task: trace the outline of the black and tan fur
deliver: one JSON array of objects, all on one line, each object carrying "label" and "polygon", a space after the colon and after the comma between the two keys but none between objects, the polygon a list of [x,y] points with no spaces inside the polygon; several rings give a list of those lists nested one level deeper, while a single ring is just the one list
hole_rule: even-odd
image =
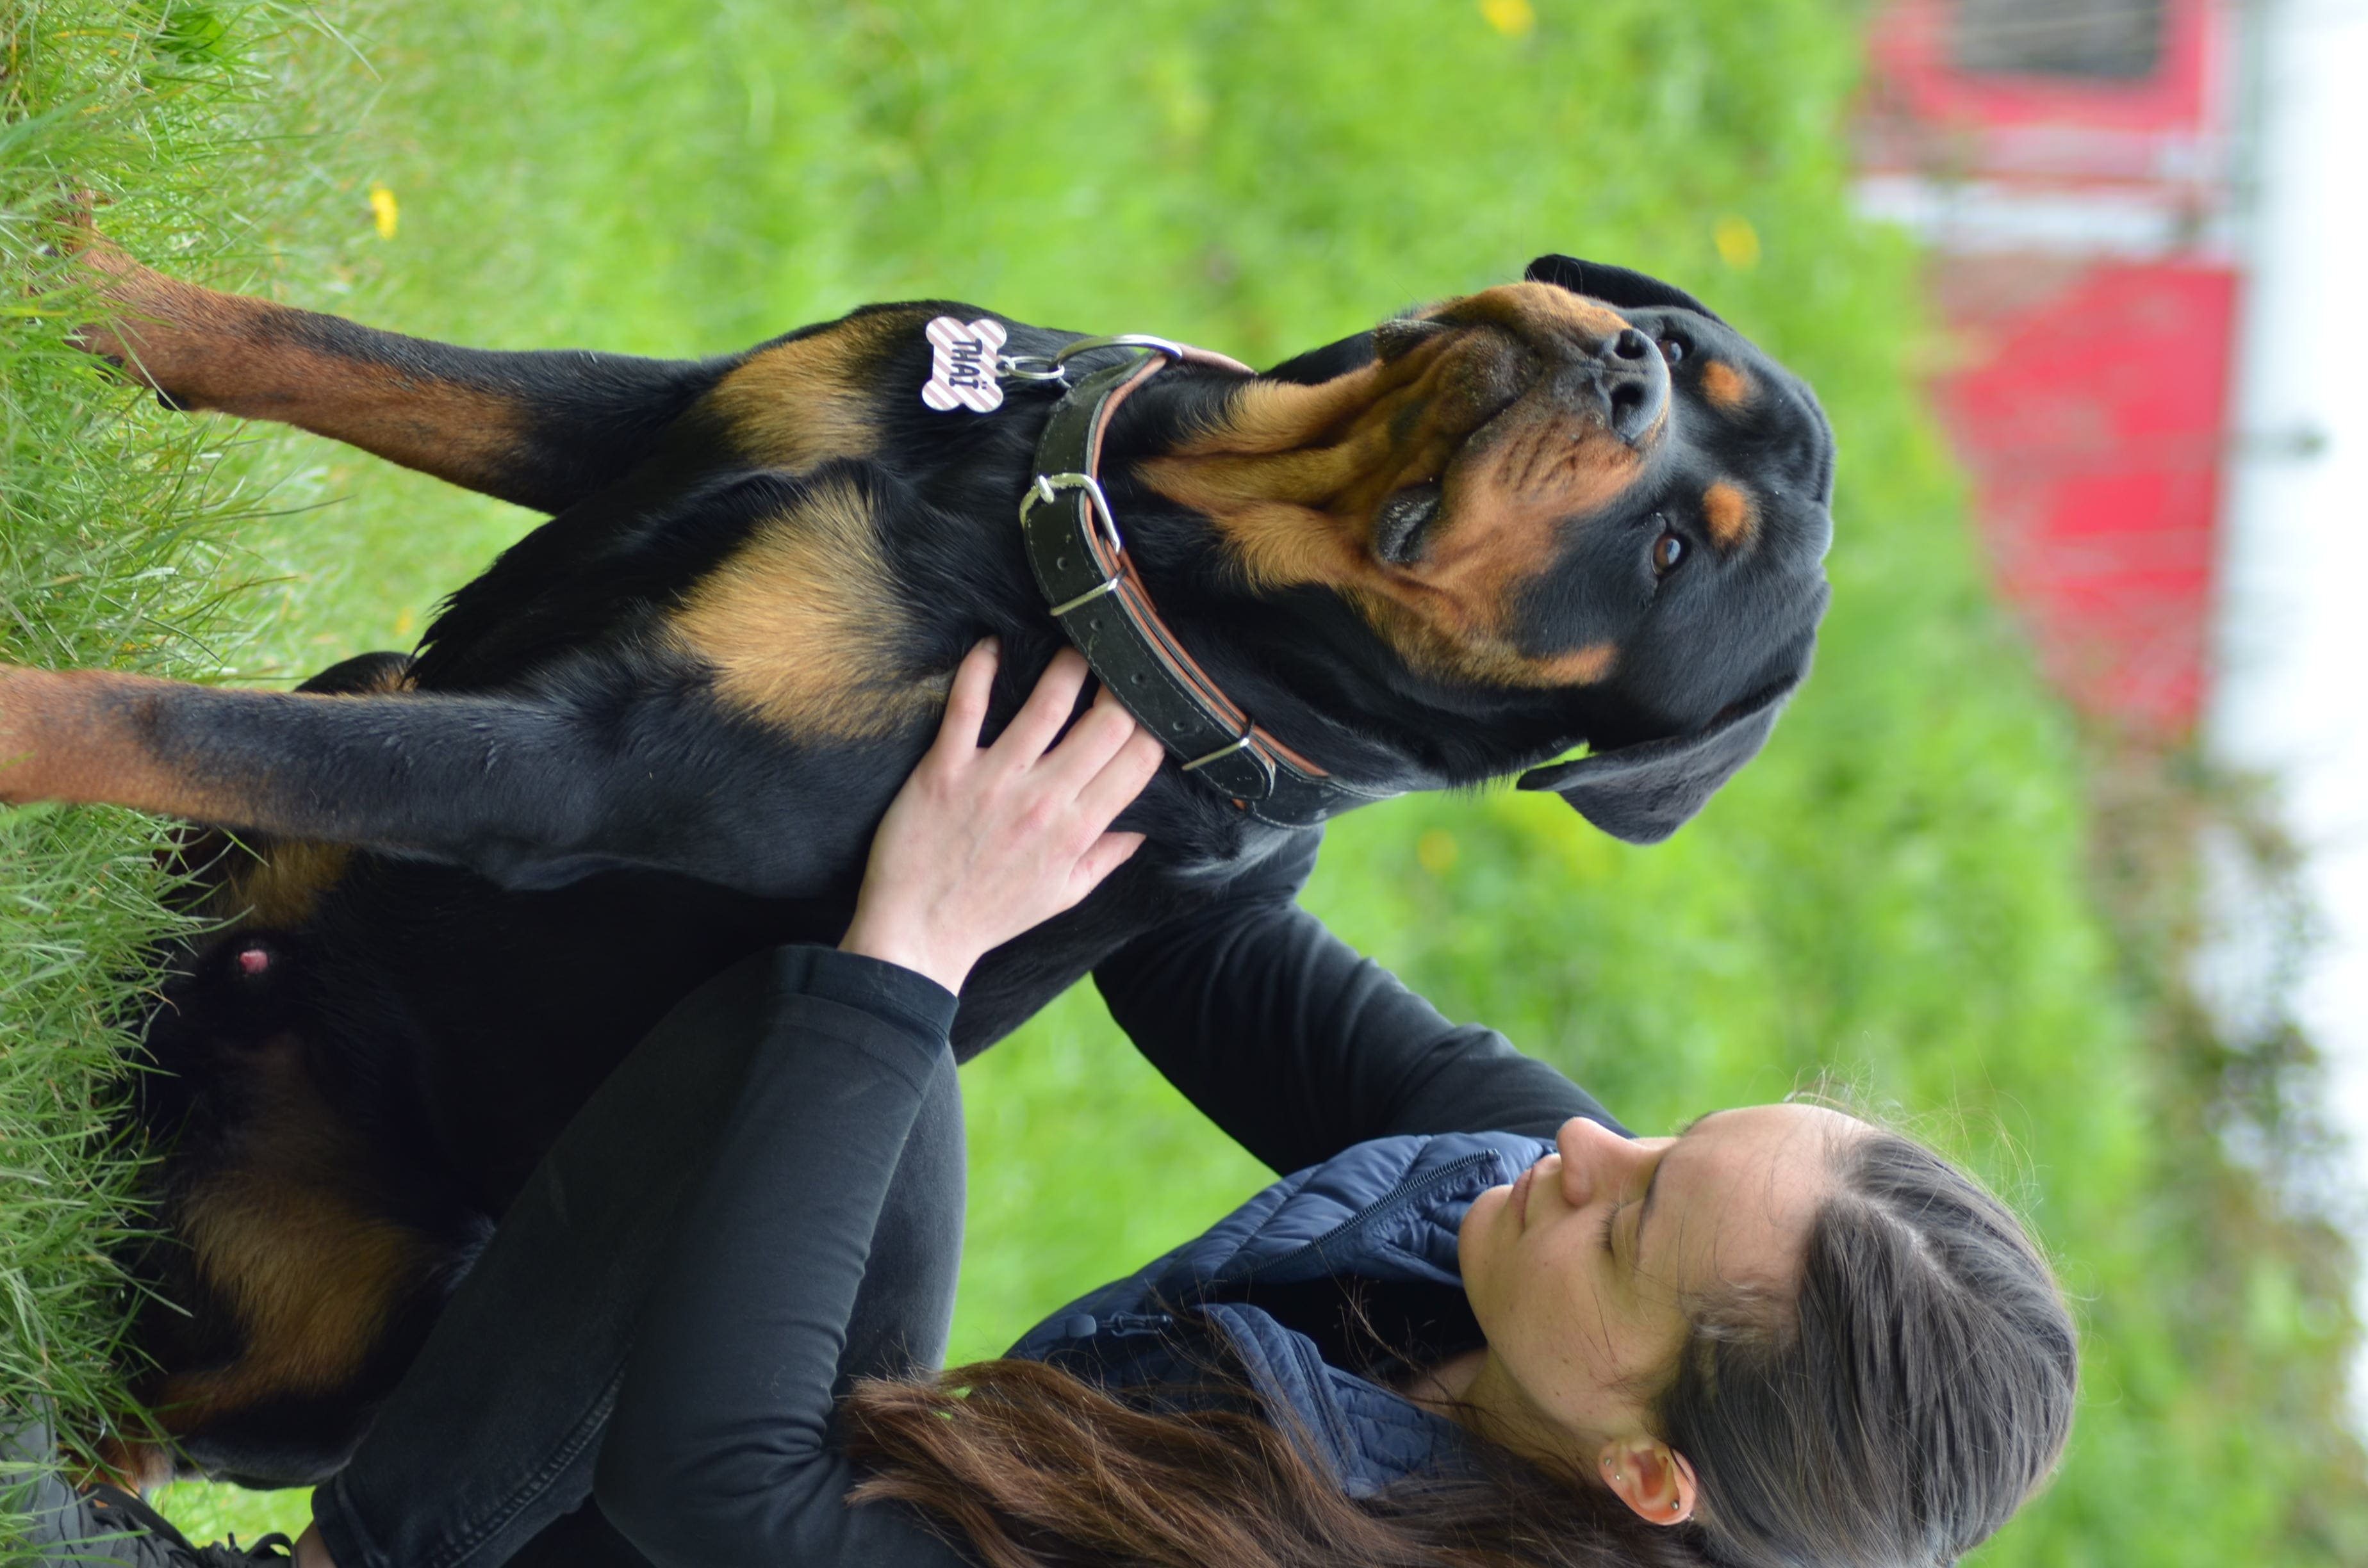
[{"label": "black and tan fur", "polygon": [[[1020,388],[992,415],[925,409],[928,319],[984,312],[939,301],[874,307],[728,358],[692,362],[450,348],[169,280],[95,241],[83,256],[116,312],[82,340],[177,406],[286,421],[552,516],[449,602],[416,653],[353,660],[293,694],[207,689],[106,673],[0,668],[0,800],[109,801],[216,827],[188,846],[223,928],[188,953],[149,1023],[142,1116],[170,1152],[157,1176],[168,1236],[139,1262],[161,1294],[141,1326],[152,1398],[194,1464],[248,1482],[310,1482],[338,1465],[541,1151],[630,1044],[697,983],[762,944],[837,937],[873,824],[930,734],[952,665],[984,634],[1003,640],[998,723],[1061,643],[1022,559],[1014,514],[1053,393]],[[1109,436],[1103,472],[1133,561],[1176,634],[1235,701],[1293,751],[1368,789],[1452,788],[1538,766],[1583,742],[1597,755],[1532,775],[1624,837],[1663,835],[1752,752],[1805,665],[1823,602],[1831,440],[1807,389],[1682,293],[1635,274],[1550,257],[1526,280],[1427,308],[1248,380],[1190,365],[1164,370],[1125,404]],[[956,1040],[965,1057],[995,1040],[1118,946],[1274,849],[1281,836],[1170,764],[1130,814],[1151,846],[1083,906],[991,956],[966,990]],[[1009,323],[1011,352],[1045,354],[1076,335]]]}]

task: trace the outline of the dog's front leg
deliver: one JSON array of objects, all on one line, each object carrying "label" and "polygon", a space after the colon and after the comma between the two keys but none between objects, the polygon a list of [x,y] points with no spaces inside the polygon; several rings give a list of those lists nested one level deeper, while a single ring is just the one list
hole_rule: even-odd
[{"label": "dog's front leg", "polygon": [[720,713],[698,676],[603,689],[594,679],[564,695],[328,695],[222,690],[109,672],[49,672],[0,665],[0,801],[107,803],[205,824],[460,863],[515,886],[552,886],[604,867],[640,865],[677,870],[766,896],[807,896],[851,884],[871,826],[926,743],[926,727],[825,756]]},{"label": "dog's front leg", "polygon": [[145,267],[94,234],[78,249],[78,270],[93,289],[102,319],[77,331],[76,343],[153,388],[171,405],[291,424],[462,486],[542,511],[556,512],[629,472],[654,450],[660,436],[739,360],[671,361],[583,351],[497,352],[439,344],[174,279]]}]

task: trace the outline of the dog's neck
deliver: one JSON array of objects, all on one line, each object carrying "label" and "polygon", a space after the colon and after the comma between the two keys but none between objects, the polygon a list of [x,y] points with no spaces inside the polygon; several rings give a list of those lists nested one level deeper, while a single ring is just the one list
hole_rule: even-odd
[{"label": "dog's neck", "polygon": [[[1554,693],[1478,687],[1413,670],[1345,597],[1315,582],[1278,583],[1244,556],[1238,530],[1220,528],[1211,514],[1176,497],[1179,448],[1229,486],[1268,485],[1276,513],[1302,511],[1355,486],[1358,478],[1324,437],[1368,395],[1355,370],[1316,385],[1261,377],[1246,381],[1178,367],[1150,379],[1118,414],[1106,438],[1101,473],[1133,561],[1166,623],[1235,704],[1280,740],[1329,770],[1360,784],[1403,791],[1469,785],[1520,769],[1565,748],[1573,735],[1573,718]],[[1259,495],[1244,490],[1235,499],[1256,507]],[[1317,547],[1340,549],[1337,536]]]}]

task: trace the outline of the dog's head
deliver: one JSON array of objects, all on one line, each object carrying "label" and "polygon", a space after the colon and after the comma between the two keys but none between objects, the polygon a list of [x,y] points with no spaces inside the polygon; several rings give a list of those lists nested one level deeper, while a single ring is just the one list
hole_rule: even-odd
[{"label": "dog's head", "polygon": [[[1337,676],[1318,703],[1354,729],[1406,710],[1441,740],[1430,756],[1446,774],[1497,772],[1586,742],[1589,756],[1526,773],[1523,787],[1557,790],[1595,824],[1634,843],[1667,837],[1761,745],[1784,698],[1804,676],[1827,595],[1821,562],[1831,536],[1832,434],[1808,388],[1684,291],[1628,270],[1548,256],[1520,282],[1439,303],[1292,361],[1237,389],[1204,426],[1141,466],[1154,488],[1212,519],[1228,565],[1257,597],[1313,596],[1299,619],[1334,624],[1326,658],[1360,663],[1353,642],[1383,654],[1371,691]],[[1464,741],[1467,717],[1498,741]]]}]

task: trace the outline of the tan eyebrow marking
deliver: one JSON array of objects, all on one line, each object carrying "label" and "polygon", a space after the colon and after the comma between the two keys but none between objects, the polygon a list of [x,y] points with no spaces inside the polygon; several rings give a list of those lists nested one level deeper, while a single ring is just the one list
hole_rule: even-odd
[{"label": "tan eyebrow marking", "polygon": [[1609,674],[1616,661],[1618,650],[1612,642],[1595,642],[1538,662],[1537,670],[1544,685],[1589,685],[1600,681]]},{"label": "tan eyebrow marking", "polygon": [[1730,551],[1749,541],[1756,532],[1759,519],[1758,508],[1751,496],[1733,483],[1722,480],[1709,486],[1702,497],[1702,513],[1712,539],[1722,551]]},{"label": "tan eyebrow marking", "polygon": [[1705,364],[1701,372],[1700,381],[1703,396],[1718,410],[1731,413],[1751,400],[1757,390],[1755,381],[1748,373],[1725,361],[1713,360]]}]

